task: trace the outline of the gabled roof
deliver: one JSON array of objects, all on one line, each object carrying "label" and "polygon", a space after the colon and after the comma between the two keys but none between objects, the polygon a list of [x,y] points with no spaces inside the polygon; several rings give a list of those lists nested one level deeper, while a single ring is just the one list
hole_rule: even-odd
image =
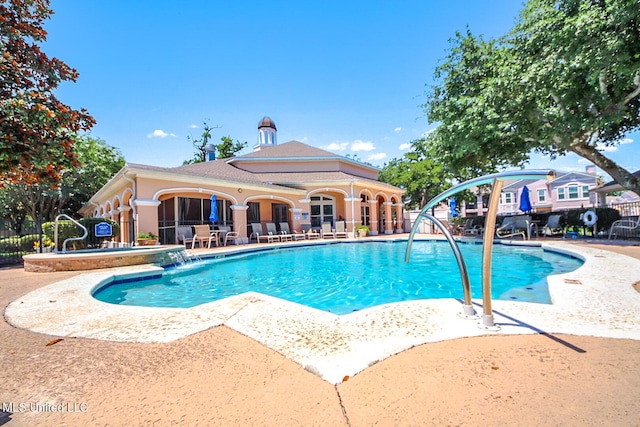
[{"label": "gabled roof", "polygon": [[574,180],[575,179],[582,180],[587,179],[595,181],[597,179],[596,175],[584,172],[573,171],[571,172],[558,172],[555,179],[551,180],[550,182],[552,185],[556,183]]},{"label": "gabled roof", "polygon": [[288,158],[305,158],[309,157],[314,158],[326,158],[347,159],[342,156],[296,141],[291,141],[283,144],[268,146],[262,146],[259,150],[227,160],[231,163],[240,160],[263,159],[275,159],[280,160]]}]

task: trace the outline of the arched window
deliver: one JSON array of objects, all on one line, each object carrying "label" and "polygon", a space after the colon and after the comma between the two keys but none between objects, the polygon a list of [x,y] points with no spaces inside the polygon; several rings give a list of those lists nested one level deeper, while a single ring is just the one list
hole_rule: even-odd
[{"label": "arched window", "polygon": [[335,202],[335,198],[326,195],[312,196],[310,205],[311,209],[311,223],[312,227],[321,227],[322,222],[329,222],[334,225]]}]

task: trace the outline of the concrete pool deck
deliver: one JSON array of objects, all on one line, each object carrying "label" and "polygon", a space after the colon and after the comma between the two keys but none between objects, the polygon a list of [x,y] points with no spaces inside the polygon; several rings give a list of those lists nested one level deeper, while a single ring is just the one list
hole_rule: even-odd
[{"label": "concrete pool deck", "polygon": [[[587,245],[578,245],[560,241],[544,241],[543,248],[575,254],[586,262],[579,270],[549,278],[549,290],[554,304],[549,305],[497,300],[493,301],[495,324],[500,327],[500,332],[491,332],[477,326],[477,320],[466,320],[457,315],[461,310],[461,302],[453,299],[420,300],[379,306],[340,316],[253,292],[187,309],[121,306],[101,302],[91,297],[91,291],[102,283],[125,277],[161,273],[163,269],[147,265],[112,269],[79,275],[36,290],[19,298],[6,308],[5,317],[10,324],[39,333],[62,337],[77,337],[124,342],[157,343],[169,342],[215,327],[224,325],[263,344],[331,383],[337,384],[386,358],[418,345],[452,339],[496,334],[508,335],[519,334],[554,333],[640,340],[640,294],[631,286],[640,280],[640,264],[637,259],[623,255],[615,255]],[[477,313],[482,314],[482,300],[474,300]]]},{"label": "concrete pool deck", "polygon": [[[554,328],[542,332],[508,335],[504,331],[476,337],[453,339],[419,345],[379,362],[338,385],[332,385],[277,352],[223,325],[165,343],[122,342],[66,337],[59,342],[54,336],[13,327],[0,321],[1,402],[0,425],[16,426],[37,425],[244,425],[288,426],[311,425],[359,426],[380,425],[522,425],[638,426],[640,407],[640,340],[594,337],[589,329],[578,335],[552,334]],[[4,309],[10,302],[19,300],[27,293],[82,274],[78,272],[28,273],[18,268],[0,269],[0,304]],[[608,242],[577,241],[570,244],[606,252],[592,252],[592,257],[616,260],[615,252],[636,259],[635,272],[640,264],[640,246]],[[596,290],[593,306],[572,308],[591,324],[600,324],[599,300],[606,295]],[[628,286],[613,281],[607,272],[619,266],[608,263],[598,277],[606,276],[605,285]],[[614,324],[628,323],[625,313],[614,314]],[[62,411],[48,410],[46,405],[64,405]],[[637,307],[635,328],[640,329]],[[570,283],[580,289],[584,284]]]}]

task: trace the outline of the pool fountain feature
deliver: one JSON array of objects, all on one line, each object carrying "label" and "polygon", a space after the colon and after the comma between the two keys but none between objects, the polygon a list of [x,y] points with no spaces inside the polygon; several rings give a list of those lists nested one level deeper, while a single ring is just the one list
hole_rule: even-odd
[{"label": "pool fountain feature", "polygon": [[24,256],[24,270],[30,272],[44,272],[90,270],[147,264],[159,266],[164,266],[187,262],[192,259],[193,255],[187,254],[183,246],[175,245],[168,246],[113,248],[58,253],[51,253],[33,254]]}]

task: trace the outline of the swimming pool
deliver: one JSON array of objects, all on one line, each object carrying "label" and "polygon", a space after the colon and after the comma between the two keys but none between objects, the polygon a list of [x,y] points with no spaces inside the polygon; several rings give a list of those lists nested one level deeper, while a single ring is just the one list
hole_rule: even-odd
[{"label": "swimming pool", "polygon": [[[92,294],[101,301],[117,304],[160,307],[190,307],[251,291],[262,293],[338,314],[344,314],[381,304],[418,299],[443,298],[462,298],[463,294],[458,268],[448,243],[440,241],[418,241],[413,244],[411,263],[403,262],[407,242],[384,242],[346,243],[274,249],[211,259],[186,266],[168,269],[163,275],[136,281],[122,280],[104,285]],[[495,245],[493,258],[492,293],[494,298],[543,303],[550,303],[546,280],[546,276],[574,270],[583,264],[578,259],[538,248]],[[468,267],[473,298],[481,298],[481,245],[466,244],[460,246]]]}]

